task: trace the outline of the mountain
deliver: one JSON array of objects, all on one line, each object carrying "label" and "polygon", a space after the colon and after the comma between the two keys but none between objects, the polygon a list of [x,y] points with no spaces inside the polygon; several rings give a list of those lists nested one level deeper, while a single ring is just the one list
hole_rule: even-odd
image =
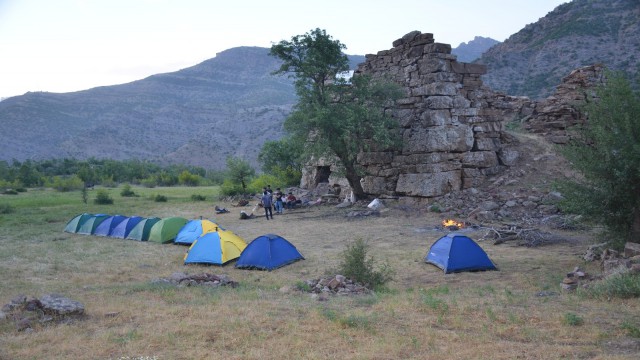
[{"label": "mountain", "polygon": [[485,84],[493,89],[512,95],[524,95],[534,98],[541,98],[550,95],[558,83],[575,68],[600,63],[612,70],[622,70],[633,76],[638,73],[640,57],[640,0],[574,0],[559,6],[535,23],[530,24],[503,42],[494,46],[482,55],[476,62],[488,65],[488,73],[482,78]]},{"label": "mountain", "polygon": [[464,42],[460,43],[458,47],[452,49],[452,54],[457,55],[457,60],[461,62],[465,62],[469,63],[477,59],[486,51],[493,46],[499,43],[499,41],[489,38],[477,36],[475,38],[467,43]]},{"label": "mountain", "polygon": [[[296,101],[295,91],[289,77],[270,75],[280,65],[279,60],[268,55],[269,48],[240,47],[224,51],[197,65],[176,72],[154,75],[144,79],[121,85],[100,87],[72,93],[33,92],[3,100],[0,104],[0,141],[3,145],[0,160],[16,160],[71,157],[83,160],[89,157],[119,159],[143,159],[166,163],[182,163],[214,169],[224,168],[226,157],[230,155],[243,157],[255,166],[258,153],[264,141],[279,139],[283,135],[282,122]],[[350,56],[351,65],[364,61],[364,56]]]}]

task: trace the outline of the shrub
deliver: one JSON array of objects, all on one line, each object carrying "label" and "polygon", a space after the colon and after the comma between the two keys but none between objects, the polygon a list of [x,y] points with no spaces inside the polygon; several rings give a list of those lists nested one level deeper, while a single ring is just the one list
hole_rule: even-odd
[{"label": "shrub", "polygon": [[157,194],[156,196],[155,194],[154,201],[157,202],[167,202],[168,198],[167,197],[163,195]]},{"label": "shrub", "polygon": [[640,297],[640,275],[628,273],[622,273],[615,275],[613,275],[597,283],[590,288],[585,290],[587,296],[599,298],[609,298],[613,297],[622,298],[636,298]]},{"label": "shrub", "polygon": [[61,192],[65,192],[82,189],[84,186],[83,182],[78,176],[74,175],[70,177],[54,176],[49,186],[54,189]]},{"label": "shrub", "polygon": [[113,199],[112,199],[107,191],[103,189],[101,189],[97,191],[96,198],[94,199],[94,203],[104,205],[113,204]]},{"label": "shrub", "polygon": [[18,195],[18,191],[17,191],[14,189],[7,189],[3,191],[2,194],[7,195]]},{"label": "shrub", "polygon": [[0,204],[0,214],[9,214],[14,212],[15,210],[15,208],[9,204]]},{"label": "shrub", "polygon": [[153,188],[157,186],[157,182],[155,178],[154,177],[150,177],[142,180],[140,181],[141,185],[147,188]]},{"label": "shrub", "polygon": [[180,184],[188,186],[197,186],[201,183],[200,182],[201,179],[199,175],[190,173],[189,171],[185,170],[179,175],[178,180]]},{"label": "shrub", "polygon": [[194,201],[204,201],[206,200],[206,196],[201,195],[197,194],[192,194],[191,196],[191,200]]},{"label": "shrub", "polygon": [[564,324],[571,326],[579,326],[583,324],[584,322],[583,318],[576,314],[570,312],[565,314],[563,320]]},{"label": "shrub", "polygon": [[341,274],[365,285],[371,288],[381,288],[393,278],[393,271],[388,264],[384,264],[377,269],[375,267],[375,261],[373,257],[367,257],[369,246],[363,239],[358,239],[348,245],[342,256],[339,271]]},{"label": "shrub", "polygon": [[253,179],[248,186],[248,191],[251,193],[262,193],[263,188],[267,187],[267,185],[271,185],[272,189],[279,187],[284,187],[278,180],[275,176],[268,174],[261,174],[261,175]]},{"label": "shrub", "polygon": [[241,185],[234,182],[226,178],[221,186],[220,191],[221,195],[229,196],[238,195],[243,193],[243,190]]},{"label": "shrub", "polygon": [[134,191],[131,190],[131,188],[130,184],[124,184],[120,194],[123,197],[133,197],[137,196]]}]

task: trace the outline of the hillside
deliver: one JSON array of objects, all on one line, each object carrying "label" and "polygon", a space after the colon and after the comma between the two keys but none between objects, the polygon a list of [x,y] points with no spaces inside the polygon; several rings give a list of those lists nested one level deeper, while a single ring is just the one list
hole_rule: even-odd
[{"label": "hillside", "polygon": [[477,36],[475,38],[467,43],[465,42],[460,43],[457,48],[453,48],[451,53],[457,56],[457,60],[461,62],[471,62],[481,57],[483,53],[493,46],[499,43],[499,41],[489,38]]},{"label": "hillside", "polygon": [[[278,60],[268,55],[268,48],[240,47],[227,50],[197,65],[176,72],[154,75],[142,80],[120,85],[100,87],[72,93],[54,93],[38,92],[10,98],[0,102],[0,141],[4,144],[0,160],[18,160],[71,157],[81,159],[90,157],[120,159],[138,158],[167,163],[182,163],[212,168],[224,168],[227,155],[241,156],[255,165],[258,152],[264,141],[282,137],[282,122],[297,99],[290,79],[270,75],[279,65]],[[351,56],[352,66],[363,60],[364,56]]]},{"label": "hillside", "polygon": [[524,95],[534,98],[548,97],[561,79],[576,68],[601,62],[610,69],[621,70],[631,74],[637,74],[640,57],[640,2],[636,0],[573,0],[572,2],[561,5],[535,23],[530,24],[503,42],[486,51],[477,62],[488,66],[488,72],[483,78],[484,83],[493,89],[512,95]]}]

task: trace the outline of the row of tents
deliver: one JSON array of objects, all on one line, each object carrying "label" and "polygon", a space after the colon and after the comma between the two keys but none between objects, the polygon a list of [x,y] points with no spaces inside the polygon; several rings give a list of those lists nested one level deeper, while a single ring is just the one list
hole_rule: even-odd
[{"label": "row of tents", "polygon": [[83,213],[70,220],[65,227],[64,232],[163,243],[171,243],[190,246],[184,258],[184,264],[207,264],[222,265],[237,259],[236,267],[250,269],[273,270],[304,258],[293,244],[280,236],[272,234],[262,235],[255,239],[248,245],[241,237],[209,220],[189,220],[179,217],[172,217],[161,219],[156,217],[146,218],[135,216],[129,217],[121,215],[93,214]]}]

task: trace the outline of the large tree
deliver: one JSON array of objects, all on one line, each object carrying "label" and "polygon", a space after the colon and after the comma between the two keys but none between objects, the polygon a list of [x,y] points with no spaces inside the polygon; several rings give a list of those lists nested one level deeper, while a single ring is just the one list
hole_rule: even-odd
[{"label": "large tree", "polygon": [[600,223],[604,224],[616,246],[621,247],[627,241],[640,242],[640,95],[635,92],[621,73],[608,74],[607,83],[598,89],[596,100],[587,105],[588,122],[579,132],[583,137],[564,149],[564,153],[574,166],[583,176],[567,183],[562,188],[566,198],[564,204],[569,211],[582,214]]},{"label": "large tree", "polygon": [[347,47],[322,30],[316,29],[302,35],[295,36],[289,41],[282,41],[272,46],[270,54],[279,58],[284,62],[276,74],[289,73],[295,80],[298,102],[285,122],[285,130],[295,137],[307,140],[306,150],[307,158],[311,156],[323,156],[337,159],[337,164],[343,168],[345,176],[357,198],[363,198],[365,194],[360,181],[364,173],[362,168],[358,166],[357,155],[372,148],[382,149],[393,144],[396,125],[386,110],[392,106],[401,93],[399,87],[393,83],[363,75],[357,75],[350,79],[342,76],[348,69],[348,57],[341,52]]}]

